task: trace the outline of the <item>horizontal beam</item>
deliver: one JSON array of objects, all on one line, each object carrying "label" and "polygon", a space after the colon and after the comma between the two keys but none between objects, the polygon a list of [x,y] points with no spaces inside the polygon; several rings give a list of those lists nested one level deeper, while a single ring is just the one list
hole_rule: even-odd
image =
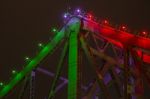
[{"label": "horizontal beam", "polygon": [[[39,72],[40,72],[48,76],[53,77],[55,76],[55,74],[45,69],[37,67],[39,68],[35,69]],[[59,79],[63,81],[67,81],[68,83],[68,79],[67,79],[63,77],[59,77]]]}]

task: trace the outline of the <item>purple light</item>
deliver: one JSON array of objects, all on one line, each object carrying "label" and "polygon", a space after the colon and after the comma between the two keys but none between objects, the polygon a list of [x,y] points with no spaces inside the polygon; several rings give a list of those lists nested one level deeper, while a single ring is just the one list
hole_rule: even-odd
[{"label": "purple light", "polygon": [[67,14],[65,12],[64,17],[65,18],[67,18]]},{"label": "purple light", "polygon": [[79,9],[75,10],[79,13],[82,11]]},{"label": "purple light", "polygon": [[66,12],[64,15],[65,20],[68,16],[68,14]]}]

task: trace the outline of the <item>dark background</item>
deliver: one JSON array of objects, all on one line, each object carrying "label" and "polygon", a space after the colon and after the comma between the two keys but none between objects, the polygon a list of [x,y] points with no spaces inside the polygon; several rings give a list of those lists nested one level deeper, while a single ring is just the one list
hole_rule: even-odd
[{"label": "dark background", "polygon": [[[80,8],[88,12],[92,12],[96,17],[101,18],[106,18],[117,25],[126,24],[130,30],[134,32],[135,31],[150,30],[150,1],[148,0],[69,0],[14,0],[1,0],[0,3],[0,81],[7,83],[11,78],[12,75],[11,72],[12,69],[21,70],[23,65],[25,64],[24,59],[25,56],[29,56],[33,57],[38,49],[37,44],[40,42],[46,43],[51,37],[51,32],[50,32],[52,27],[57,27],[59,28],[63,26],[63,16],[69,5],[73,11],[75,8]],[[38,98],[41,99],[43,98]]]}]

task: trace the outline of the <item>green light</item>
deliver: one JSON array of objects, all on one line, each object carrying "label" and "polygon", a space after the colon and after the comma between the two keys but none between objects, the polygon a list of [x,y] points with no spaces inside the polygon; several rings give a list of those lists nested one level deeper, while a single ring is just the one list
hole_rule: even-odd
[{"label": "green light", "polygon": [[14,70],[12,70],[12,74],[16,74],[16,71]]},{"label": "green light", "polygon": [[27,60],[31,59],[29,57],[25,57],[25,60],[29,61]]},{"label": "green light", "polygon": [[68,57],[69,55],[68,66],[68,83],[69,81],[68,86],[68,99],[77,99],[77,91],[78,81],[77,83],[78,79],[78,75],[77,77],[78,73],[77,75],[78,71],[78,35],[80,28],[80,21],[78,20],[74,21],[76,20],[73,20],[73,24],[70,25],[69,28],[71,30],[69,38],[69,53]]},{"label": "green light", "polygon": [[54,32],[57,32],[57,30],[58,29],[54,28],[53,27],[52,32],[56,33]]},{"label": "green light", "polygon": [[4,85],[1,81],[0,84],[0,86],[3,86]]},{"label": "green light", "polygon": [[44,45],[41,43],[39,43],[38,46],[41,47]]},{"label": "green light", "polygon": [[[29,62],[28,63],[26,66],[24,66],[23,70],[17,73],[17,75],[5,86],[0,90],[0,99],[1,99],[6,95],[21,81],[22,81],[22,78],[23,80],[25,76],[26,76],[34,69],[38,66],[39,66],[39,63],[44,60],[47,56],[52,54],[56,48],[58,44],[60,44],[63,40],[66,35],[66,33],[65,28],[67,27],[63,27],[59,33],[54,36],[54,37],[42,50]],[[75,22],[79,20],[80,19],[74,18],[66,25],[70,25],[69,26],[73,24],[75,24],[71,22]],[[25,59],[30,60],[28,57],[25,57]],[[72,25],[71,28],[72,30]],[[71,98],[74,99],[76,98]]]}]

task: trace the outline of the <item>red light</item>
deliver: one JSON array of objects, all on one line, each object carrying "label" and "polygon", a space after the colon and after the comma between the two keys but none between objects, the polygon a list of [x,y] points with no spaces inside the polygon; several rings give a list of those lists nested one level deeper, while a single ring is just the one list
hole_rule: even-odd
[{"label": "red light", "polygon": [[89,15],[90,20],[92,17],[92,15]]},{"label": "red light", "polygon": [[109,22],[106,20],[104,20],[104,24],[108,24]]},{"label": "red light", "polygon": [[140,33],[141,36],[146,37],[148,36],[148,32],[144,31]]},{"label": "red light", "polygon": [[122,27],[121,25],[119,29],[122,31],[126,31],[127,29],[125,25],[122,25]]},{"label": "red light", "polygon": [[90,13],[88,13],[87,16],[88,19],[92,20],[93,19],[93,15]]},{"label": "red light", "polygon": [[148,34],[144,31],[141,33],[144,35]]},{"label": "red light", "polygon": [[127,28],[124,26],[122,26],[122,29],[125,30]]}]

